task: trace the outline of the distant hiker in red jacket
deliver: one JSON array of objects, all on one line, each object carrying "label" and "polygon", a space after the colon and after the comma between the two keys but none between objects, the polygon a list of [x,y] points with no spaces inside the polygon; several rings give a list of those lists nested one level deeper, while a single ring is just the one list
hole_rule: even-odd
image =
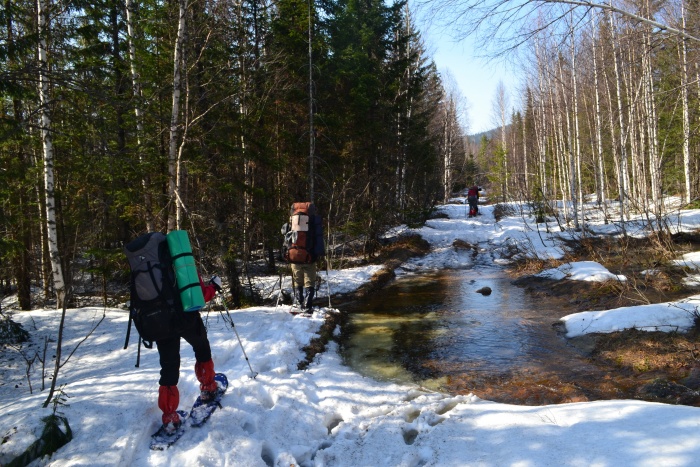
[{"label": "distant hiker in red jacket", "polygon": [[478,213],[479,188],[476,184],[475,185],[468,189],[467,200],[470,208],[469,211],[469,217],[475,217]]}]

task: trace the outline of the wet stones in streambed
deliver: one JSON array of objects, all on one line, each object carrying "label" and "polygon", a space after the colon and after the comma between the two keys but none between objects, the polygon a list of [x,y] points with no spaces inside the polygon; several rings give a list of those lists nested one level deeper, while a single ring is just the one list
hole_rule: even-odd
[{"label": "wet stones in streambed", "polygon": [[699,393],[683,385],[662,379],[657,379],[639,387],[635,395],[640,399],[657,402],[687,405],[698,405],[700,402],[700,395]]},{"label": "wet stones in streambed", "polygon": [[696,367],[691,369],[689,375],[680,382],[680,383],[687,387],[696,391],[700,391],[700,368]]}]

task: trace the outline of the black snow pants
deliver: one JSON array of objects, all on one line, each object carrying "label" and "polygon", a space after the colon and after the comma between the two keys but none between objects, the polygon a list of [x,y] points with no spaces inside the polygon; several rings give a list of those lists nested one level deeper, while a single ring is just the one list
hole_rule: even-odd
[{"label": "black snow pants", "polygon": [[211,360],[211,350],[207,335],[206,329],[199,312],[184,312],[182,318],[182,324],[180,332],[176,335],[172,337],[156,341],[161,367],[159,384],[162,386],[173,386],[177,385],[179,379],[180,361],[180,339],[183,338],[191,345],[197,362],[202,363]]}]

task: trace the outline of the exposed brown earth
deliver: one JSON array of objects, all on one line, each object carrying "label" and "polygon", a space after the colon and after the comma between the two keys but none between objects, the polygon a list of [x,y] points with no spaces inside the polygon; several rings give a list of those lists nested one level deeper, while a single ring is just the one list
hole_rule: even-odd
[{"label": "exposed brown earth", "polygon": [[[666,240],[663,244],[659,239],[629,239],[625,241],[600,239],[592,239],[575,249],[569,261],[591,260],[600,262],[613,273],[625,275],[629,281],[598,283],[575,281],[552,281],[533,277],[528,265],[524,263],[513,269],[516,284],[525,288],[532,294],[547,296],[548,300],[560,300],[562,308],[568,312],[604,310],[628,306],[679,300],[700,292],[682,284],[687,271],[671,265],[669,260],[689,251],[696,251],[700,246],[697,236],[684,234]],[[603,334],[595,334],[570,340],[572,344],[587,354],[596,365],[609,371],[615,371],[620,378],[629,381],[626,395],[645,400],[700,406],[700,330],[697,326],[688,333],[651,332],[632,330]],[[643,273],[651,269],[655,270],[654,274]]]},{"label": "exposed brown earth", "polygon": [[[647,332],[632,330],[607,334],[597,334],[571,339],[570,343],[586,355],[606,375],[614,374],[615,382],[608,376],[581,384],[558,380],[557,375],[525,374],[510,379],[496,375],[480,382],[479,378],[450,378],[450,390],[454,392],[472,392],[475,387],[481,388],[480,397],[498,401],[533,405],[618,398],[631,398],[677,404],[700,406],[700,327],[684,333]],[[613,273],[625,275],[629,281],[598,283],[562,280],[554,281],[533,277],[533,273],[556,266],[556,262],[520,261],[510,271],[515,283],[533,294],[546,297],[549,303],[559,301],[564,315],[581,311],[603,310],[627,306],[678,300],[700,292],[683,286],[684,271],[670,265],[669,260],[686,252],[700,249],[700,236],[684,234],[667,240],[664,245],[660,239],[628,239],[624,241],[598,238],[570,246],[573,253],[564,261],[558,262],[591,260],[601,263]],[[352,295],[334,299],[335,303],[359,298],[378,291],[394,278],[394,269],[409,258],[426,254],[430,246],[419,237],[411,237],[386,248],[375,261],[386,266],[372,281]],[[346,319],[344,313],[330,314],[320,336],[306,348],[307,358],[299,367],[304,369],[318,352],[322,352],[334,329]],[[654,274],[645,274],[650,269],[656,270]],[[454,245],[467,248],[471,245]]]}]

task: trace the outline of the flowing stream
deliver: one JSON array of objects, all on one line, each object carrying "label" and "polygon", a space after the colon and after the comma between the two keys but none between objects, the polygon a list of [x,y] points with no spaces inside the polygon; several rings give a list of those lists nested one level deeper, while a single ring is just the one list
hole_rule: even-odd
[{"label": "flowing stream", "polygon": [[[512,282],[499,266],[478,263],[471,269],[445,270],[437,273],[403,277],[368,299],[345,307],[350,313],[349,322],[343,330],[343,356],[347,364],[366,376],[381,380],[416,383],[426,388],[454,393],[473,393],[485,399],[522,404],[540,404],[628,397],[634,383],[590,363],[585,356],[556,331],[553,325],[559,318],[571,312],[562,308],[561,302],[532,296]],[[484,286],[493,290],[489,296],[476,293]]]}]

